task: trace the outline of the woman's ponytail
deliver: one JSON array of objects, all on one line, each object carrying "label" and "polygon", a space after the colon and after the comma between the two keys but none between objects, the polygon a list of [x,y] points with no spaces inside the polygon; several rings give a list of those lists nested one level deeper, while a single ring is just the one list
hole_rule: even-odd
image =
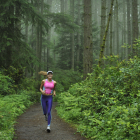
[{"label": "woman's ponytail", "polygon": [[38,72],[39,75],[42,75],[47,76],[47,72],[43,71]]}]

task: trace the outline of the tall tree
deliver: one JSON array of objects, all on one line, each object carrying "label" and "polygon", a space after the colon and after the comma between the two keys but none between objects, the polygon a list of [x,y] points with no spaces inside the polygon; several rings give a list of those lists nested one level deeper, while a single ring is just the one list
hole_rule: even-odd
[{"label": "tall tree", "polygon": [[[110,17],[110,56],[112,55],[113,51],[112,51],[112,40],[114,39],[112,38],[112,23],[114,22],[112,21],[113,18],[112,18],[113,17],[113,12],[112,12],[112,16]],[[113,10],[112,10],[113,11]]]},{"label": "tall tree", "polygon": [[[38,59],[39,62],[39,54],[40,50],[39,52],[40,48],[39,38],[40,39],[39,35],[40,37],[39,32],[40,34],[39,30],[40,24],[39,23],[39,19],[37,22],[37,26],[36,24],[37,28],[36,26],[37,31],[36,36],[36,55]],[[39,66],[36,66],[36,80],[39,80],[39,75],[38,74],[39,70]],[[39,8],[39,4],[40,6],[39,1],[36,2],[38,12],[39,14],[39,9],[40,7]]]},{"label": "tall tree", "polygon": [[139,32],[138,27],[138,9],[137,11],[138,4],[137,0],[133,0],[132,3],[132,36],[133,50],[133,56],[136,55],[137,55],[136,52],[135,48],[134,50],[135,39],[139,38],[138,37],[138,30]]},{"label": "tall tree", "polygon": [[96,23],[98,24],[97,17],[97,0],[95,0],[94,2],[93,0],[92,6],[94,6],[94,9],[91,9],[95,11],[93,11],[94,15],[94,18]]},{"label": "tall tree", "polygon": [[[25,35],[26,35],[25,39],[27,44],[28,44],[28,20],[26,16],[25,27]],[[28,75],[28,71],[26,67],[25,72],[26,78]]]},{"label": "tall tree", "polygon": [[114,5],[114,13],[112,18],[113,20],[113,25],[112,23],[113,27],[112,29],[113,29],[112,35],[113,33],[113,53],[116,54],[116,16],[115,3]]},{"label": "tall tree", "polygon": [[65,0],[65,13],[68,13],[68,0]]},{"label": "tall tree", "polygon": [[[110,27],[108,30],[107,40],[106,45],[106,50],[105,48],[106,52],[106,53],[104,54],[109,55],[109,52],[110,48],[109,50],[109,45],[110,41],[109,43],[110,38],[109,40],[110,34]],[[107,17],[106,19],[108,19],[109,14],[108,13],[110,12],[110,8],[111,4],[110,1],[107,1],[107,7],[106,14],[107,12],[106,16],[107,14],[106,18]]]},{"label": "tall tree", "polygon": [[118,0],[116,0],[116,39],[117,51],[117,55],[119,55],[119,33],[118,20]]},{"label": "tall tree", "polygon": [[64,0],[61,0],[61,13],[64,13]]},{"label": "tall tree", "polygon": [[99,60],[98,64],[100,68],[101,67],[103,62],[102,61],[103,56],[104,52],[105,44],[108,30],[110,21],[112,14],[113,4],[114,0],[112,0],[111,4],[111,8],[109,14],[108,20],[105,32],[103,39],[103,41],[100,48],[101,48],[100,53]]},{"label": "tall tree", "polygon": [[91,4],[91,0],[84,0],[84,44],[83,59],[83,78],[86,79],[87,75],[87,73],[91,73],[92,72],[93,56],[92,40],[92,21],[91,23],[92,19],[91,8],[92,7]]},{"label": "tall tree", "polygon": [[[47,38],[47,44],[48,42],[47,49],[47,72],[49,70],[50,66],[49,60],[50,56],[50,51],[49,46],[51,38],[51,27],[48,31]],[[52,0],[47,0],[47,4],[50,6],[49,11],[50,13],[52,9]],[[48,20],[49,25],[51,21],[48,19]]]},{"label": "tall tree", "polygon": [[[31,36],[32,38],[31,47],[33,50],[34,43],[33,38],[34,34],[33,36],[34,26],[32,24],[32,26],[31,29],[32,27]],[[33,69],[33,63],[31,63],[31,68]],[[31,72],[31,78],[33,75],[33,70]]]},{"label": "tall tree", "polygon": [[[39,41],[39,60],[41,63],[42,50],[42,25],[38,25],[40,26]],[[41,0],[40,4],[41,2],[41,11],[40,12],[43,17],[44,4],[44,0]],[[41,71],[41,65],[39,65],[39,71]],[[41,77],[41,75],[39,75],[39,80]]]},{"label": "tall tree", "polygon": [[[11,63],[12,59],[12,49],[13,47],[11,43],[10,45],[6,45],[6,59],[7,57],[6,62],[6,68],[8,68],[12,62]],[[10,19],[10,23],[7,28],[9,28],[11,30],[9,34],[7,32],[6,34],[8,38],[7,39],[7,43],[8,41],[8,39],[9,37],[11,40],[12,36],[12,31],[13,31],[15,27],[14,26],[14,17],[13,19],[14,16],[11,16]],[[9,10],[8,14],[9,14],[13,13],[11,14],[14,15],[14,6],[12,5],[11,4],[8,8],[7,6],[8,12]]]},{"label": "tall tree", "polygon": [[127,35],[128,49],[128,59],[130,59],[131,45],[131,22],[130,17],[131,19],[130,14],[130,0],[127,0]]},{"label": "tall tree", "polygon": [[[100,38],[100,47],[101,45],[103,40],[103,36],[105,32],[106,22],[106,0],[101,0],[101,25]],[[105,65],[105,60],[104,63]],[[105,50],[106,50],[106,49],[105,48]],[[104,53],[105,55],[105,52]]]},{"label": "tall tree", "polygon": [[[74,69],[74,33],[75,32],[71,33],[71,38],[72,42],[71,40],[72,53],[72,57],[70,58],[72,58],[71,63],[71,67],[73,71]],[[70,3],[71,9],[70,7],[71,11],[71,15],[73,19],[74,22],[74,0],[71,0]]]},{"label": "tall tree", "polygon": [[[126,16],[127,18],[126,13],[126,1],[124,0],[123,3],[123,39],[124,43],[127,43],[126,36]],[[124,47],[122,51],[123,53],[123,59],[127,58],[126,57],[126,49]]]},{"label": "tall tree", "polygon": [[103,40],[103,36],[105,32],[106,22],[106,0],[101,0],[101,26],[100,39],[100,45],[101,45]]},{"label": "tall tree", "polygon": [[[79,67],[80,53],[80,45],[81,47],[80,42],[81,42],[80,39],[80,30],[79,28],[77,35],[77,66]],[[78,0],[78,25],[80,25],[80,0]]]}]

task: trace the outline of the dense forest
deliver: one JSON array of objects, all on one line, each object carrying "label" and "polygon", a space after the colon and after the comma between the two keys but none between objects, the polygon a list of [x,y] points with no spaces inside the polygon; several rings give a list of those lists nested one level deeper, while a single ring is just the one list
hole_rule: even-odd
[{"label": "dense forest", "polygon": [[57,109],[59,115],[67,121],[75,124],[77,131],[86,137],[97,140],[139,140],[140,136],[140,79],[140,48],[140,40],[139,36],[140,28],[139,20],[140,8],[140,0],[5,0],[0,0],[0,139],[7,140],[12,140],[14,133],[14,128],[15,118],[20,115],[31,105],[40,101],[40,93],[39,89],[41,81],[45,78],[38,72],[52,70],[54,74],[53,79],[57,81],[56,96],[53,100],[59,102],[60,106]]}]

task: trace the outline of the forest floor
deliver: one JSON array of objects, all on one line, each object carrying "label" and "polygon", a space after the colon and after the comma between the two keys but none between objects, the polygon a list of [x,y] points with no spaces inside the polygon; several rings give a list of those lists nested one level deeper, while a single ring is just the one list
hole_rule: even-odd
[{"label": "forest floor", "polygon": [[[52,114],[52,118],[50,128],[51,128],[51,132],[49,134],[46,130],[47,126],[47,122],[45,121],[45,117],[44,117],[42,108],[41,103],[37,103],[33,105],[28,109],[25,110],[27,111],[17,118],[17,122],[15,125],[15,133],[16,133],[13,140],[89,140],[84,137],[83,137],[78,133],[76,133],[76,129],[69,124],[62,120],[57,114],[57,112],[55,108],[56,107],[58,103],[57,102],[53,102],[51,113]],[[77,134],[74,134],[75,133]]]}]

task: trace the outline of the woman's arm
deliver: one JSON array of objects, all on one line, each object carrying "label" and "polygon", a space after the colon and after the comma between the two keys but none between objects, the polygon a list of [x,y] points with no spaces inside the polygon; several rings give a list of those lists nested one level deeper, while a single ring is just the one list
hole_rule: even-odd
[{"label": "woman's arm", "polygon": [[56,85],[56,81],[54,81],[54,86],[53,93],[54,97],[56,95],[55,90]]},{"label": "woman's arm", "polygon": [[41,93],[44,94],[44,91],[42,89],[44,84],[44,80],[42,80],[40,88]]}]

